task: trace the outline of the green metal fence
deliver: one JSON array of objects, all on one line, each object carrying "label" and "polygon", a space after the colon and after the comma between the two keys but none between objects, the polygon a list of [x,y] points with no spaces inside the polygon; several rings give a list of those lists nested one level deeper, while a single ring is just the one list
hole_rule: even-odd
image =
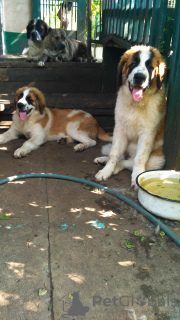
[{"label": "green metal fence", "polygon": [[175,5],[175,0],[103,0],[102,35],[101,39],[103,43],[109,40],[113,41],[123,47],[127,48],[135,44],[149,44],[158,48],[166,54],[170,51],[174,11]]}]

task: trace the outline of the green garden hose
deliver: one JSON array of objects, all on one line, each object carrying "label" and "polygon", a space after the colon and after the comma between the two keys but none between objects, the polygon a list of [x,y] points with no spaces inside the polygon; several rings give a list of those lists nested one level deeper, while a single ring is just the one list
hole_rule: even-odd
[{"label": "green garden hose", "polygon": [[43,178],[58,179],[76,182],[88,185],[94,188],[96,187],[100,189],[103,189],[108,193],[123,201],[141,213],[152,222],[156,225],[160,227],[160,229],[164,231],[174,242],[180,246],[180,238],[179,238],[168,228],[161,222],[156,218],[149,212],[139,205],[130,199],[123,195],[109,188],[99,184],[86,180],[68,176],[53,174],[49,174],[42,173],[38,174],[31,174],[17,175],[9,177],[5,178],[7,179],[0,180],[0,185],[13,181],[25,179],[30,178]]}]

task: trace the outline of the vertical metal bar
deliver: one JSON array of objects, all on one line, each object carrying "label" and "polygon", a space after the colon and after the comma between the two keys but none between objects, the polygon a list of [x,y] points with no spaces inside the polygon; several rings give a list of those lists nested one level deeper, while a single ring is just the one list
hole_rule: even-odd
[{"label": "vertical metal bar", "polygon": [[129,12],[128,12],[127,8],[129,0],[125,0],[125,5],[123,17],[123,39],[126,39],[128,35],[127,30],[127,24],[128,20],[127,17]]},{"label": "vertical metal bar", "polygon": [[115,0],[113,0],[112,11],[111,10],[112,14],[112,23],[111,21],[112,30],[111,34],[115,34],[115,28],[114,30],[115,22]]},{"label": "vertical metal bar", "polygon": [[119,27],[118,36],[121,37],[122,33],[122,23],[123,9],[123,0],[121,0],[121,4],[120,17],[119,18],[120,22]]},{"label": "vertical metal bar", "polygon": [[88,22],[87,31],[88,29],[87,36],[87,60],[89,64],[91,61],[91,29],[92,13],[92,0],[88,0],[88,6],[87,10],[88,8],[87,12]]},{"label": "vertical metal bar", "polygon": [[51,11],[50,12],[51,8],[51,1],[52,1],[52,7],[53,5],[53,0],[50,0],[49,0],[48,7],[49,11],[48,9],[49,13],[49,26],[51,27],[50,13]]},{"label": "vertical metal bar", "polygon": [[121,3],[120,5],[121,0],[118,0],[117,13],[116,17],[117,21],[116,30],[116,36],[120,35],[119,34],[120,22],[120,17]]},{"label": "vertical metal bar", "polygon": [[102,30],[104,39],[107,35],[108,33],[108,8],[109,4],[108,0],[104,0],[103,5],[103,10],[104,8],[103,13],[103,25]]},{"label": "vertical metal bar", "polygon": [[148,42],[149,33],[150,29],[150,21],[152,14],[152,0],[147,0],[146,4],[145,15],[145,21],[144,30],[142,43],[145,44],[149,43]]},{"label": "vertical metal bar", "polygon": [[53,11],[54,17],[54,21],[55,27],[56,29],[56,21],[57,15],[56,10],[56,6],[58,2],[58,0],[55,0]]},{"label": "vertical metal bar", "polygon": [[135,0],[135,4],[133,12],[133,26],[132,30],[131,43],[135,42],[137,39],[137,29],[138,21],[138,17],[139,1],[141,0]]},{"label": "vertical metal bar", "polygon": [[138,17],[139,15],[138,23],[137,38],[137,44],[142,44],[142,39],[144,28],[143,10],[143,0],[141,0],[140,3],[139,12]]},{"label": "vertical metal bar", "polygon": [[100,26],[100,33],[99,40],[101,40],[102,28],[102,9],[101,11],[102,7],[101,8],[102,4],[102,0],[100,0],[100,22],[99,20]]},{"label": "vertical metal bar", "polygon": [[131,38],[132,29],[133,23],[132,16],[133,6],[134,0],[130,0],[129,14],[128,25],[128,37],[127,35],[128,42]]},{"label": "vertical metal bar", "polygon": [[109,10],[108,15],[108,35],[112,34],[111,33],[111,20],[112,6],[112,0],[109,0],[109,8],[108,12]]}]

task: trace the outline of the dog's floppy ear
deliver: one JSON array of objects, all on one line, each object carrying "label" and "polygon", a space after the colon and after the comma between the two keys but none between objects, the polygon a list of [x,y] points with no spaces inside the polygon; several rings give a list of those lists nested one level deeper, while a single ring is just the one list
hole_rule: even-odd
[{"label": "dog's floppy ear", "polygon": [[39,110],[40,114],[43,114],[43,112],[46,106],[46,103],[45,98],[41,91],[36,88],[32,87],[30,90],[31,94],[34,95],[35,101],[34,101],[36,105],[36,108]]},{"label": "dog's floppy ear", "polygon": [[42,37],[43,41],[44,39],[48,34],[49,32],[49,28],[50,29],[46,23],[44,25],[44,33]]},{"label": "dog's floppy ear", "polygon": [[51,32],[52,30],[53,29],[48,27],[47,34],[48,36]]},{"label": "dog's floppy ear", "polygon": [[162,88],[162,84],[164,80],[166,66],[164,61],[165,60],[161,59],[158,61],[157,76],[157,86],[159,90]]},{"label": "dog's floppy ear", "polygon": [[122,85],[123,83],[122,75],[123,77],[122,73],[125,62],[121,63],[121,60],[119,64],[118,63],[117,73],[116,86],[118,90]]},{"label": "dog's floppy ear", "polygon": [[27,32],[27,39],[30,39],[31,31],[31,29],[32,19],[28,24],[26,28]]},{"label": "dog's floppy ear", "polygon": [[151,47],[151,49],[153,53],[154,57],[153,60],[155,64],[155,67],[153,73],[154,73],[153,76],[155,76],[157,80],[157,88],[160,90],[162,86],[162,82],[163,84],[166,68],[166,66],[165,61],[159,51],[155,48]]},{"label": "dog's floppy ear", "polygon": [[20,94],[25,90],[29,88],[26,86],[21,88],[20,88],[16,91],[14,99],[14,108],[16,108],[16,105],[19,99]]},{"label": "dog's floppy ear", "polygon": [[126,68],[124,68],[129,58],[129,51],[126,51],[122,56],[118,65],[117,72],[117,78],[116,80],[117,88],[119,88],[124,84],[126,79],[125,80],[126,74]]}]

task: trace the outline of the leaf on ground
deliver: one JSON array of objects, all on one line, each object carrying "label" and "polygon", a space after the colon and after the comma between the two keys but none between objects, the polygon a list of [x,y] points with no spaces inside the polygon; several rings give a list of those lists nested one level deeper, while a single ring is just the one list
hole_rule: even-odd
[{"label": "leaf on ground", "polygon": [[3,214],[5,215],[0,216],[0,220],[7,220],[11,218],[12,217],[8,214]]},{"label": "leaf on ground", "polygon": [[87,185],[84,185],[84,189],[89,190],[91,189],[91,187]]},{"label": "leaf on ground", "polygon": [[39,296],[42,296],[46,294],[47,292],[47,290],[45,289],[39,289]]}]

